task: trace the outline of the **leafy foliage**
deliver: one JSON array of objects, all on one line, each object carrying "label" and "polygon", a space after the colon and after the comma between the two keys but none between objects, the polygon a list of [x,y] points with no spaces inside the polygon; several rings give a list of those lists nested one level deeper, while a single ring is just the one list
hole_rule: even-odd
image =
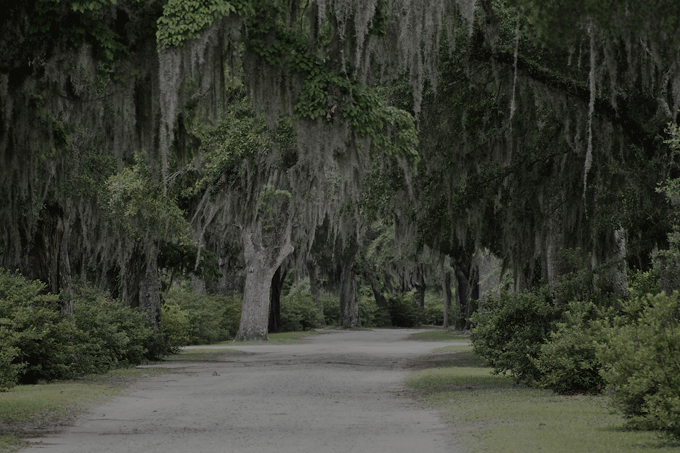
[{"label": "leafy foliage", "polygon": [[[66,45],[77,49],[84,45],[94,45],[95,52],[102,61],[111,62],[116,58],[129,52],[129,44],[116,27],[110,24],[115,21],[116,16],[110,12],[116,10],[112,7],[118,4],[117,0],[68,0],[64,1],[40,0],[35,3],[28,40],[36,43],[46,40],[56,40]],[[137,7],[139,0],[123,2],[132,10],[141,9]],[[63,27],[64,23],[73,24],[68,27]]]},{"label": "leafy foliage", "polygon": [[561,318],[554,326],[554,330],[550,332],[546,343],[541,344],[537,358],[531,360],[536,367],[540,377],[536,383],[540,387],[549,388],[560,394],[587,393],[599,393],[605,388],[605,382],[601,374],[603,368],[602,363],[597,356],[596,341],[601,341],[603,336],[600,320],[605,317],[603,310],[598,308],[591,302],[572,301],[563,313]]},{"label": "leafy foliage", "polygon": [[[156,32],[156,36],[159,48],[180,46],[187,41],[198,38],[201,31],[210,26],[217,20],[236,12],[236,8],[233,3],[223,0],[170,0],[163,6],[163,15],[158,18],[158,28]],[[246,3],[241,0],[241,4]]]},{"label": "leafy foliage", "polygon": [[361,326],[366,328],[377,327],[381,327],[383,324],[383,317],[381,309],[378,306],[373,295],[368,296],[364,294],[361,294],[358,301],[359,315],[361,322]]},{"label": "leafy foliage", "polygon": [[438,295],[432,292],[426,292],[424,303],[423,324],[439,326],[443,325],[444,319],[444,312],[443,299]]},{"label": "leafy foliage", "polygon": [[535,361],[560,315],[561,310],[553,305],[547,286],[517,294],[511,294],[503,291],[499,297],[489,299],[484,305],[483,311],[475,313],[472,318],[474,325],[471,336],[475,352],[485,359],[494,369],[495,374],[509,372],[516,381],[533,384],[541,379],[542,373],[536,365]]},{"label": "leafy foliage", "polygon": [[167,343],[169,350],[174,353],[179,352],[179,347],[189,344],[190,317],[187,311],[182,309],[179,305],[166,303],[161,305],[162,313],[162,331]]},{"label": "leafy foliage", "polygon": [[212,281],[218,279],[221,275],[218,269],[216,255],[208,250],[203,249],[199,250],[195,245],[189,244],[179,244],[165,241],[161,243],[158,258],[158,265],[159,269],[166,269],[184,276],[194,275],[207,281]]},{"label": "leafy foliage", "polygon": [[73,322],[77,330],[73,339],[76,359],[75,369],[77,374],[101,373],[117,367],[141,363],[147,360],[157,359],[167,352],[165,343],[159,333],[154,331],[146,317],[136,309],[124,306],[120,301],[112,300],[100,291],[90,287],[80,287],[75,295]]},{"label": "leafy foliage", "polygon": [[321,298],[323,309],[324,321],[327,326],[340,326],[340,312],[339,301],[338,297],[326,295]]},{"label": "leafy foliage", "polygon": [[411,292],[388,297],[387,302],[390,315],[393,327],[414,327],[418,326],[421,318],[421,310],[416,301],[415,293]]},{"label": "leafy foliage", "polygon": [[598,358],[607,365],[602,373],[614,393],[613,397],[616,407],[623,412],[631,427],[646,429],[658,429],[680,439],[680,342],[680,305],[678,291],[669,296],[664,293],[639,295],[622,304],[621,314],[612,319],[612,325],[603,327],[604,339],[598,343]]},{"label": "leafy foliage", "polygon": [[137,155],[133,164],[124,168],[118,173],[108,178],[106,185],[108,198],[106,204],[110,216],[122,225],[136,240],[165,238],[179,241],[187,241],[190,236],[189,227],[182,210],[178,207],[176,200],[166,195],[161,184],[155,184],[151,169],[143,156]]},{"label": "leafy foliage", "polygon": [[237,333],[241,315],[241,300],[239,295],[230,297],[212,294],[194,294],[187,288],[180,288],[172,287],[164,296],[164,305],[163,312],[169,314],[172,318],[169,325],[163,327],[164,333],[168,338],[172,338],[171,346],[210,344],[231,339]]},{"label": "leafy foliage", "polygon": [[308,285],[299,285],[292,288],[290,292],[281,299],[281,325],[280,329],[282,332],[291,331],[303,331],[312,330],[319,327],[318,322],[320,313],[318,307],[313,299]]},{"label": "leafy foliage", "polygon": [[17,342],[16,333],[10,329],[10,320],[6,318],[0,318],[0,391],[5,391],[14,386],[18,379],[25,365],[21,363],[16,363],[15,360],[19,354],[19,349],[14,346]]},{"label": "leafy foliage", "polygon": [[260,158],[266,156],[275,145],[275,140],[261,115],[256,115],[247,99],[241,96],[225,109],[219,122],[216,126],[197,121],[188,127],[201,143],[199,151],[201,157],[187,170],[195,177],[183,195],[192,196],[201,193],[208,188],[213,196],[221,189],[244,190],[247,163],[257,165]]},{"label": "leafy foliage", "polygon": [[62,301],[60,295],[46,294],[44,284],[38,281],[30,281],[15,273],[0,268],[0,329],[3,333],[0,359],[0,374],[3,388],[9,388],[17,382],[35,382],[40,379],[51,380],[68,378],[87,373],[99,373],[116,367],[140,363],[146,360],[157,358],[166,352],[164,340],[153,329],[148,319],[139,312],[107,297],[99,291],[88,287],[80,287],[70,295],[74,313],[72,318],[61,313]]}]

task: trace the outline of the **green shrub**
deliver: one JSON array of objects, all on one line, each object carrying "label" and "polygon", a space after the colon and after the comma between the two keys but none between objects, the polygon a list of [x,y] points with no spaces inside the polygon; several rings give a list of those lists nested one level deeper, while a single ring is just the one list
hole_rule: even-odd
[{"label": "green shrub", "polygon": [[369,328],[372,327],[379,327],[383,325],[383,318],[381,309],[378,306],[373,295],[363,294],[359,296],[358,304],[359,314],[361,321],[361,326]]},{"label": "green shrub", "polygon": [[514,295],[503,291],[498,298],[490,298],[485,304],[486,312],[477,312],[472,317],[473,326],[471,338],[475,352],[485,359],[494,369],[495,373],[509,372],[517,382],[532,384],[541,379],[542,374],[534,362],[547,338],[561,314],[561,310],[553,306],[548,286]]},{"label": "green shrub", "polygon": [[438,295],[432,292],[426,292],[424,304],[425,305],[424,309],[423,322],[426,325],[442,326],[444,321],[444,314],[443,299]]},{"label": "green shrub", "polygon": [[111,299],[108,295],[92,287],[78,287],[74,295],[74,313],[73,320],[78,330],[75,345],[77,374],[104,372],[114,367],[140,364],[148,360],[157,359],[168,352],[166,344],[160,332],[156,332],[147,317],[136,308],[128,307],[120,301]]},{"label": "green shrub", "polygon": [[414,327],[418,326],[421,313],[421,308],[417,305],[414,292],[410,292],[391,297],[388,297],[387,302],[393,327]]},{"label": "green shrub", "polygon": [[32,383],[42,379],[47,380],[70,378],[81,374],[102,372],[114,367],[129,364],[137,364],[165,353],[166,347],[161,335],[155,332],[147,318],[136,309],[132,309],[96,290],[85,286],[75,288],[69,296],[74,312],[72,318],[61,313],[62,302],[59,295],[45,293],[45,285],[38,281],[30,281],[20,275],[0,269],[0,327],[2,351],[0,355],[0,374],[3,388],[9,388],[17,382]]},{"label": "green shrub", "polygon": [[239,293],[231,296],[219,296],[218,299],[224,308],[221,324],[223,331],[228,332],[229,338],[235,337],[239,330],[242,311],[242,297]]},{"label": "green shrub", "polygon": [[645,272],[637,271],[633,272],[629,272],[628,276],[629,290],[629,294],[630,298],[642,297],[647,294],[657,294],[661,292],[659,270],[656,268]]},{"label": "green shrub", "polygon": [[166,306],[176,306],[188,317],[188,328],[185,334],[178,336],[186,338],[186,343],[191,345],[204,344],[209,344],[230,339],[236,334],[240,320],[240,309],[234,306],[234,298],[213,294],[209,295],[192,293],[190,290],[173,288],[164,295],[164,302]]},{"label": "green shrub", "polygon": [[327,294],[322,296],[321,295],[321,300],[323,308],[323,312],[324,320],[327,326],[340,326],[340,316],[339,297]]},{"label": "green shrub", "polygon": [[15,360],[20,352],[14,345],[16,341],[16,334],[8,327],[10,320],[3,317],[0,321],[0,391],[5,391],[15,386],[18,380],[20,374],[24,367],[24,364],[16,363]]},{"label": "green shrub", "polygon": [[55,379],[71,376],[74,363],[74,354],[73,339],[75,335],[75,327],[60,313],[61,305],[58,295],[44,294],[46,287],[42,282],[26,280],[23,276],[0,269],[0,318],[7,319],[4,323],[7,329],[13,332],[11,347],[18,351],[13,360],[13,364],[21,366],[22,370],[17,376],[20,382],[35,382],[39,379]]},{"label": "green shrub", "polygon": [[179,347],[187,345],[189,341],[189,316],[187,312],[183,310],[179,305],[164,303],[162,306],[162,331],[166,339],[168,346],[173,353],[179,352]]},{"label": "green shrub", "polygon": [[303,331],[312,330],[319,327],[319,322],[320,316],[319,309],[312,297],[308,284],[303,284],[292,288],[289,293],[281,298],[281,324],[280,329],[282,332],[291,331]]},{"label": "green shrub", "polygon": [[680,305],[678,291],[669,296],[664,293],[639,295],[622,304],[621,314],[612,320],[612,325],[603,327],[605,341],[599,343],[598,357],[604,364],[603,376],[612,390],[614,403],[623,413],[631,427],[643,429],[655,429],[663,431],[680,439]]},{"label": "green shrub", "polygon": [[539,387],[548,388],[562,394],[585,393],[600,393],[604,387],[604,380],[601,375],[602,365],[596,354],[597,350],[596,341],[602,340],[603,336],[601,325],[598,320],[604,317],[603,311],[590,302],[580,302],[574,301],[569,304],[560,321],[555,324],[556,331],[550,332],[548,341],[540,346],[538,358],[531,360],[537,369],[540,376],[537,383]]}]

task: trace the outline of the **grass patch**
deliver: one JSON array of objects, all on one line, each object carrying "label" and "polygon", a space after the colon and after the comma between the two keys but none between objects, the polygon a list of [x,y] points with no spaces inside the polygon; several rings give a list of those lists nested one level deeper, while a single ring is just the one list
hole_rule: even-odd
[{"label": "grass patch", "polygon": [[260,341],[242,342],[230,341],[219,343],[225,345],[237,345],[242,346],[246,345],[267,344],[300,344],[306,342],[303,340],[307,337],[328,333],[334,333],[334,331],[325,330],[321,331],[316,330],[316,331],[283,332],[281,333],[270,333],[268,336],[270,341]]},{"label": "grass patch", "polygon": [[622,417],[611,413],[608,396],[561,396],[549,391],[516,386],[510,378],[491,374],[491,368],[471,366],[474,362],[473,352],[457,353],[465,356],[457,360],[463,365],[417,371],[408,378],[407,385],[419,390],[425,401],[433,407],[442,410],[452,424],[457,436],[461,438],[470,453],[481,452],[499,453],[512,452],[534,453],[538,452],[565,453],[576,452],[615,453],[678,453],[677,445],[664,444],[657,434],[650,432],[624,431]]},{"label": "grass patch", "polygon": [[461,344],[446,346],[434,349],[433,352],[438,352],[445,353],[450,352],[454,353],[461,352],[471,352],[473,349],[472,345],[468,344],[463,345]]},{"label": "grass patch", "polygon": [[220,356],[227,355],[242,354],[243,352],[234,349],[222,348],[217,349],[213,348],[206,348],[204,349],[186,349],[182,350],[177,354],[173,354],[165,357],[163,361],[168,362],[177,362],[210,361],[219,361]]},{"label": "grass patch", "polygon": [[63,425],[96,405],[101,404],[122,392],[123,388],[133,380],[142,377],[170,372],[159,368],[131,368],[113,370],[106,374],[86,376],[77,380],[31,385],[19,385],[5,392],[0,392],[0,453],[13,453],[28,444],[20,438],[26,435],[34,435],[36,430]]},{"label": "grass patch", "polygon": [[470,339],[469,335],[464,335],[459,332],[452,331],[448,330],[438,330],[434,329],[432,330],[428,330],[412,334],[407,338],[410,340],[433,341],[469,341]]},{"label": "grass patch", "polygon": [[88,408],[105,400],[109,397],[120,393],[121,388],[107,385],[72,381],[58,383],[31,385],[20,385],[0,394],[0,422],[10,426],[16,423],[29,422],[39,427],[58,422],[63,419],[68,418],[75,413]]},{"label": "grass patch", "polygon": [[450,346],[452,347],[438,348],[432,352],[450,353],[449,359],[445,365],[446,367],[477,368],[481,368],[486,366],[486,361],[478,355],[474,353],[471,346]]},{"label": "grass patch", "polygon": [[10,435],[0,435],[0,452],[4,453],[8,453],[17,451],[22,448],[28,446],[28,442]]}]

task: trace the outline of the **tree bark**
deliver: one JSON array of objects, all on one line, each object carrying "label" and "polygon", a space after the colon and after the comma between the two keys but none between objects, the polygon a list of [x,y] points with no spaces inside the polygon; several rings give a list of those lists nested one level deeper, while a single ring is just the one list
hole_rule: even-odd
[{"label": "tree bark", "polygon": [[421,325],[424,321],[425,298],[427,286],[424,277],[424,270],[422,264],[418,269],[418,282],[416,286],[417,290],[418,300],[418,304],[421,310],[419,318],[419,322]]},{"label": "tree bark", "polygon": [[[592,262],[593,268],[601,267],[596,278],[601,278],[600,287],[606,291],[623,296],[628,295],[628,285],[626,267],[626,231],[622,228],[604,233],[595,243],[593,247]],[[670,287],[663,288],[664,281],[668,281],[668,277],[673,275],[666,272],[667,268],[661,267],[665,270],[661,274],[662,290],[670,289]],[[671,294],[672,290],[666,293]]]},{"label": "tree bark", "polygon": [[478,299],[478,273],[473,261],[469,258],[467,263],[455,263],[454,268],[456,283],[456,299],[459,307],[460,313],[455,322],[455,326],[456,330],[465,330],[470,329],[471,325],[469,319],[476,309],[475,301]]},{"label": "tree bark", "polygon": [[451,272],[446,271],[444,274],[442,289],[443,299],[443,311],[444,313],[443,328],[448,329],[449,327],[449,315],[451,304],[452,297],[451,288]]},{"label": "tree bark", "polygon": [[281,267],[279,267],[274,274],[271,284],[270,299],[269,328],[269,332],[278,332],[281,327],[281,305],[280,303],[281,299],[282,287],[288,271],[281,273]]},{"label": "tree bark", "polygon": [[545,241],[545,253],[543,273],[543,278],[551,287],[556,288],[559,283],[559,277],[567,271],[567,265],[564,253],[565,241],[564,225],[562,219],[561,210],[553,212],[551,217],[548,221],[548,229]]},{"label": "tree bark", "polygon": [[136,248],[129,256],[127,261],[121,271],[121,299],[131,307],[139,307],[142,312],[145,313],[155,329],[160,328],[161,324],[160,291],[160,280],[158,274],[157,255],[157,251],[152,249],[142,251]]},{"label": "tree bark", "polygon": [[191,276],[191,281],[192,291],[194,294],[198,294],[205,295],[206,293],[206,284],[205,279],[194,275]]},{"label": "tree bark", "polygon": [[354,260],[359,248],[356,239],[353,239],[350,245],[342,256],[340,284],[340,322],[342,326],[346,328],[353,327],[361,327],[361,322],[358,307],[358,302],[356,292],[356,275],[354,269]]},{"label": "tree bark", "polygon": [[162,320],[161,317],[160,294],[160,281],[155,257],[151,261],[146,263],[145,269],[145,273],[140,283],[139,292],[139,304],[141,311],[145,313],[153,325],[156,330],[160,329]]},{"label": "tree bark", "polygon": [[246,272],[241,321],[235,341],[247,341],[268,340],[270,289],[273,276],[283,261],[293,250],[291,243],[291,235],[292,223],[289,218],[284,227],[286,229],[275,234],[280,244],[266,244],[263,240],[262,227],[260,223],[244,229],[242,235]]},{"label": "tree bark", "polygon": [[380,309],[383,319],[383,327],[392,327],[392,324],[388,305],[386,299],[380,290],[374,277],[370,275],[363,275],[367,279],[373,293],[376,303]]}]

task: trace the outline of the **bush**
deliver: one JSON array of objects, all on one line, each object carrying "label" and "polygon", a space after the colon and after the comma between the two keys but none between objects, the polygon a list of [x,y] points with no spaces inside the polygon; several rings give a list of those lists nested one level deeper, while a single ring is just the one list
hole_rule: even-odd
[{"label": "bush", "polygon": [[663,431],[680,439],[680,305],[678,291],[669,296],[663,293],[655,295],[649,294],[634,296],[622,306],[621,315],[614,318],[611,326],[605,326],[603,330],[605,340],[598,344],[599,348],[598,357],[604,364],[603,376],[612,390],[614,403],[623,413],[631,427],[643,429],[655,429]]},{"label": "bush", "polygon": [[0,321],[0,391],[5,391],[13,387],[18,380],[20,374],[24,368],[23,364],[14,362],[16,358],[19,354],[19,350],[13,346],[16,342],[16,334],[8,328],[9,320],[3,317]]},{"label": "bush", "polygon": [[381,327],[383,324],[383,317],[381,309],[378,306],[373,295],[369,295],[363,294],[359,296],[358,304],[359,314],[361,322],[361,326],[369,328],[372,327]]},{"label": "bush", "polygon": [[71,318],[61,313],[62,302],[59,295],[47,294],[43,283],[26,279],[20,275],[0,269],[0,388],[9,388],[18,382],[33,383],[41,379],[48,380],[71,378],[81,374],[102,372],[117,366],[140,363],[146,360],[158,357],[167,351],[162,337],[154,331],[148,319],[136,309],[132,309],[94,289],[86,287],[78,287],[69,295],[74,308],[74,314]]},{"label": "bush", "polygon": [[71,376],[74,360],[73,338],[75,333],[75,328],[60,312],[61,306],[58,295],[44,294],[46,288],[44,284],[38,281],[30,281],[19,275],[0,269],[0,319],[4,318],[4,327],[13,333],[10,347],[17,351],[12,361],[12,368],[16,371],[20,366],[21,372],[15,375],[20,382],[34,382],[40,379],[55,379]]},{"label": "bush", "polygon": [[74,294],[74,309],[73,322],[76,329],[74,340],[74,373],[79,374],[100,373],[116,367],[142,363],[147,360],[156,359],[167,353],[165,344],[160,333],[155,332],[147,317],[137,309],[130,308],[119,301],[110,299],[105,293],[90,287],[79,287]]},{"label": "bush", "polygon": [[438,295],[432,292],[426,292],[424,304],[424,314],[423,321],[425,325],[442,326],[444,321],[444,314],[443,299]]},{"label": "bush", "polygon": [[388,297],[387,302],[393,327],[415,327],[419,325],[421,310],[416,301],[414,292],[409,292],[392,297]]},{"label": "bush", "polygon": [[556,331],[550,332],[547,343],[541,344],[537,359],[531,359],[536,367],[540,376],[537,383],[539,387],[548,388],[562,394],[585,393],[600,393],[604,387],[604,380],[601,375],[602,365],[596,355],[597,349],[595,342],[603,338],[602,328],[599,319],[604,317],[604,313],[591,302],[580,302],[574,301],[569,304],[560,321],[555,324]]},{"label": "bush", "polygon": [[219,296],[220,303],[223,305],[224,309],[221,326],[224,331],[228,332],[229,338],[234,338],[238,332],[240,325],[242,310],[242,297],[239,293],[231,296]]},{"label": "bush", "polygon": [[535,364],[542,346],[560,316],[560,309],[553,306],[548,287],[543,287],[534,291],[512,294],[503,291],[498,298],[490,298],[485,304],[486,312],[477,312],[472,316],[473,328],[471,334],[474,351],[486,360],[494,369],[495,374],[509,372],[517,382],[532,384],[541,379],[542,374]]},{"label": "bush", "polygon": [[303,331],[312,330],[319,327],[320,312],[312,297],[308,284],[303,284],[295,287],[285,296],[281,300],[281,331]]},{"label": "bush", "polygon": [[168,346],[173,353],[177,353],[180,347],[188,344],[189,340],[189,330],[190,326],[188,313],[176,304],[163,303],[162,306],[162,332],[166,339]]},{"label": "bush", "polygon": [[634,272],[629,272],[628,276],[629,288],[629,294],[630,298],[642,297],[647,294],[657,294],[661,292],[659,270],[657,269],[653,269],[645,272],[638,271]]},{"label": "bush", "polygon": [[323,312],[324,320],[327,326],[340,326],[340,316],[339,297],[327,294],[323,296],[322,295],[321,300],[323,308]]},{"label": "bush", "polygon": [[183,343],[172,345],[176,347],[186,344],[208,344],[231,339],[236,335],[240,323],[241,309],[240,297],[230,297],[212,294],[208,295],[192,293],[190,290],[173,288],[164,295],[164,311],[171,313],[170,325],[163,329],[168,338],[172,337]]}]

